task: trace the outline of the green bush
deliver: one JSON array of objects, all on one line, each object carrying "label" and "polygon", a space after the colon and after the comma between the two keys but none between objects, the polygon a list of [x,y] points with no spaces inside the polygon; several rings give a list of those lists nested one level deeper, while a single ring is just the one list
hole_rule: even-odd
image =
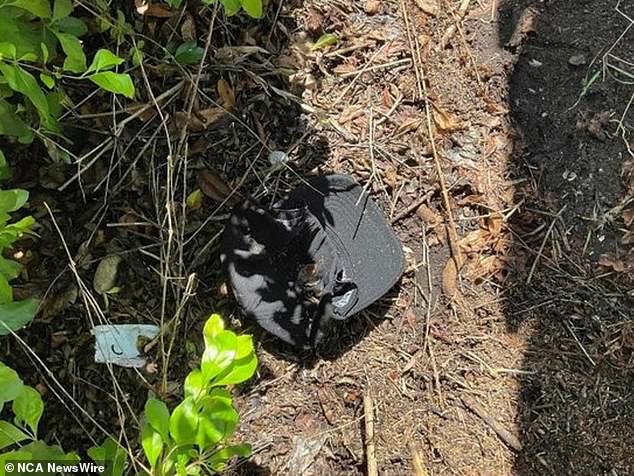
[{"label": "green bush", "polygon": [[[263,11],[262,0],[202,0],[202,4],[207,5],[212,5],[219,2],[224,8],[227,15],[235,15],[242,9],[250,16],[254,18],[261,18]],[[177,8],[181,6],[184,0],[166,0],[166,3],[172,8]]]},{"label": "green bush", "polygon": [[184,398],[170,413],[165,403],[151,397],[145,406],[145,422],[142,432],[142,445],[153,475],[182,475],[215,473],[223,470],[228,460],[235,456],[246,457],[251,453],[250,445],[229,443],[239,421],[238,414],[232,405],[232,397],[226,387],[246,381],[253,376],[258,363],[251,336],[238,336],[234,333],[224,329],[222,318],[215,313],[206,322],[203,332],[205,347],[200,366],[189,373],[184,384]]},{"label": "green bush", "polygon": [[52,9],[49,0],[6,0],[0,3],[0,103],[0,135],[12,136],[22,143],[30,143],[33,138],[33,129],[39,126],[42,133],[60,133],[58,121],[66,97],[60,85],[61,79],[76,80],[88,80],[105,90],[132,98],[134,94],[134,86],[130,75],[110,71],[125,61],[106,49],[97,51],[89,67],[80,39],[87,31],[87,26],[81,19],[71,16],[73,0],[55,0]]},{"label": "green bush", "polygon": [[[0,190],[0,321],[0,335],[5,335],[20,328],[32,319],[38,307],[37,301],[31,299],[14,302],[12,286],[8,283],[19,275],[21,268],[19,263],[4,257],[4,255],[22,235],[30,229],[34,223],[34,219],[29,216],[10,224],[10,213],[18,210],[26,203],[29,195],[27,191],[18,189]],[[0,177],[8,175],[4,156],[0,150]]]},{"label": "green bush", "polygon": [[0,451],[12,446],[20,445],[20,449],[0,453],[0,467],[4,475],[5,461],[22,461],[51,460],[73,462],[79,462],[79,458],[75,452],[65,453],[59,446],[50,446],[37,439],[38,424],[44,410],[44,404],[38,391],[32,387],[25,385],[16,372],[12,369],[0,362],[0,410],[7,403],[11,403],[11,409],[14,416],[13,423],[5,420],[0,420]]}]

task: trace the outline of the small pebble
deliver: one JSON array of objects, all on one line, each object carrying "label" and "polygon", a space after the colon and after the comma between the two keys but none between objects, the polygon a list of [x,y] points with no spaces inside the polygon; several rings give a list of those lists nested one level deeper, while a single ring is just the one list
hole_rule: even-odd
[{"label": "small pebble", "polygon": [[570,57],[568,61],[570,65],[575,66],[580,66],[586,64],[586,59],[585,55],[581,54],[577,54],[579,55],[574,55]]}]

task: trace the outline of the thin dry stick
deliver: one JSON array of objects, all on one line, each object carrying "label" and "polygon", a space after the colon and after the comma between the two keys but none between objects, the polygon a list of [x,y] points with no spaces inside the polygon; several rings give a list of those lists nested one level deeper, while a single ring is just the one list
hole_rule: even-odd
[{"label": "thin dry stick", "polygon": [[428,476],[429,474],[425,468],[422,452],[419,447],[415,442],[411,441],[408,444],[410,451],[412,455],[412,462],[415,472],[415,476]]},{"label": "thin dry stick", "polygon": [[499,421],[488,413],[483,406],[473,399],[467,396],[462,396],[462,400],[465,406],[485,422],[498,436],[503,442],[516,451],[522,451],[522,445],[518,438],[507,430]]},{"label": "thin dry stick", "polygon": [[125,125],[140,116],[148,110],[154,107],[160,108],[160,102],[165,99],[173,95],[181,89],[185,85],[185,80],[181,80],[173,86],[158,96],[153,100],[137,110],[131,115],[119,123],[115,132],[115,135],[120,135],[121,131],[124,129]]},{"label": "thin dry stick", "polygon": [[567,205],[564,205],[553,219],[548,229],[539,249],[536,257],[532,265],[527,278],[526,284],[530,284],[535,271],[537,265],[543,253],[546,244],[553,230],[556,223],[563,212],[566,209]]},{"label": "thin dry stick", "polygon": [[369,69],[373,62],[389,43],[386,43],[378,50],[375,53],[366,64],[358,73],[334,102],[331,107],[334,108],[339,102],[345,96],[360,77],[364,73]]},{"label": "thin dry stick", "polygon": [[370,389],[364,394],[364,417],[365,423],[366,445],[367,476],[378,476],[377,466],[375,452],[374,425],[374,404]]},{"label": "thin dry stick", "polygon": [[433,190],[428,192],[417,200],[415,200],[391,220],[392,225],[397,222],[406,217],[416,210],[423,204],[428,201],[435,192]]},{"label": "thin dry stick", "polygon": [[570,333],[580,349],[589,361],[594,368],[596,365],[596,363],[589,354],[573,330],[569,323],[565,323],[567,329]]},{"label": "thin dry stick", "polygon": [[[80,158],[77,162],[79,171],[76,173],[57,189],[58,191],[62,192],[71,184],[76,180],[80,178],[82,174],[86,172],[91,166],[95,164],[98,159],[106,152],[113,148],[114,142],[112,138],[110,138],[102,143],[98,147],[102,147],[95,155],[87,164],[82,167],[81,163],[88,155],[88,154]],[[97,147],[89,151],[89,155],[90,154],[96,151]]]},{"label": "thin dry stick", "polygon": [[438,152],[436,146],[434,136],[434,128],[432,124],[432,115],[427,87],[427,80],[423,66],[417,39],[414,34],[412,43],[412,36],[409,30],[409,24],[408,15],[403,0],[401,0],[401,7],[408,32],[411,52],[417,79],[419,94],[425,105],[426,123],[436,171],[441,189],[443,199],[443,203],[447,214],[447,231],[452,257],[456,266],[456,270],[460,270],[463,263],[462,256],[458,244],[458,237],[451,207]]},{"label": "thin dry stick", "polygon": [[440,42],[440,49],[445,49],[451,39],[456,32],[458,23],[462,21],[465,16],[469,6],[471,0],[462,0],[458,10],[457,18],[455,19],[455,23],[449,26],[443,35]]}]

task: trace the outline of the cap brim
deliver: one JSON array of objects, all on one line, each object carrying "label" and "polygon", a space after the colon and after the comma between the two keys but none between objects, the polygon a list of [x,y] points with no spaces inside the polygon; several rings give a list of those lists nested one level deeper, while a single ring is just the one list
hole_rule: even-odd
[{"label": "cap brim", "polygon": [[348,176],[340,175],[328,175],[309,179],[289,195],[290,202],[295,198],[303,200],[311,211],[321,222],[325,228],[329,238],[336,247],[345,251],[352,269],[352,279],[358,287],[358,299],[355,305],[348,310],[347,315],[351,315],[362,310],[386,294],[399,280],[405,269],[405,260],[400,242],[383,213],[358,183]]}]

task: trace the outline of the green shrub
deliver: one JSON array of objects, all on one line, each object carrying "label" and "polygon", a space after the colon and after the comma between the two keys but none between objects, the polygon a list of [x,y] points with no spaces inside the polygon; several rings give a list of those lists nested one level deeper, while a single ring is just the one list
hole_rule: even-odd
[{"label": "green shrub", "polygon": [[130,75],[110,71],[125,61],[106,49],[97,51],[89,67],[80,39],[88,30],[82,19],[70,16],[73,8],[71,0],[55,0],[52,7],[48,0],[6,0],[0,3],[0,107],[0,135],[12,136],[22,143],[30,143],[33,138],[33,129],[38,127],[45,134],[60,133],[58,121],[66,97],[59,84],[62,79],[77,80],[88,80],[105,90],[131,98],[134,96],[134,86]]},{"label": "green shrub", "polygon": [[[10,213],[18,210],[26,203],[29,195],[27,191],[18,189],[6,190],[0,190],[0,321],[0,335],[5,335],[18,329],[29,322],[34,316],[38,306],[37,301],[31,299],[14,302],[12,286],[8,283],[19,275],[21,268],[19,263],[4,257],[4,255],[22,235],[30,229],[34,223],[34,219],[29,216],[10,224]],[[4,157],[0,150],[0,177],[8,174]]]},{"label": "green shrub", "polygon": [[4,475],[5,462],[14,460],[19,461],[51,460],[73,462],[79,462],[79,458],[75,452],[65,453],[59,446],[50,446],[37,439],[38,424],[44,410],[44,404],[38,391],[32,387],[25,385],[16,372],[12,369],[0,362],[0,409],[7,403],[11,403],[11,409],[14,416],[13,423],[5,420],[0,420],[0,451],[13,446],[21,445],[19,449],[3,452],[0,456],[0,467]]},{"label": "green shrub", "polygon": [[222,318],[215,313],[206,322],[203,332],[205,347],[200,366],[192,371],[184,381],[184,399],[170,413],[166,405],[159,400],[150,397],[145,406],[145,422],[142,432],[142,445],[153,475],[198,474],[216,473],[223,470],[228,460],[235,456],[246,457],[251,453],[250,445],[229,443],[239,421],[238,414],[232,405],[232,397],[226,387],[246,381],[253,376],[258,363],[251,336],[238,336],[234,333],[224,329]]},{"label": "green shrub", "polygon": [[[227,15],[235,15],[242,9],[250,16],[254,18],[262,18],[263,9],[262,0],[202,0],[202,4],[207,5],[212,5],[219,2],[224,8]],[[181,6],[184,0],[166,0],[166,3],[172,8],[177,8]]]}]

